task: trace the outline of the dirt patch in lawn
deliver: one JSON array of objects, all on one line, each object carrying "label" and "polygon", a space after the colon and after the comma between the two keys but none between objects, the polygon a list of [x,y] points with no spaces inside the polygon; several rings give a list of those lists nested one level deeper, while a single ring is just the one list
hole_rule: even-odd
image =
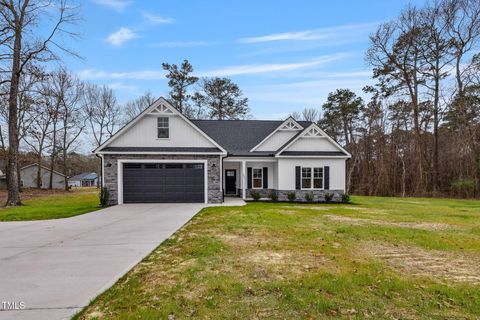
[{"label": "dirt patch in lawn", "polygon": [[286,209],[301,209],[318,210],[322,211],[324,210],[328,210],[336,207],[318,206],[281,206],[280,209],[281,207],[283,212],[285,208]]},{"label": "dirt patch in lawn", "polygon": [[458,282],[466,282],[474,284],[480,284],[480,257],[463,255],[434,250],[426,250],[416,247],[412,247],[400,245],[385,244],[381,244],[370,242],[364,242],[359,247],[359,253],[363,256],[373,257],[382,260],[402,273],[405,272],[415,276],[425,276],[432,277],[436,279],[446,279]]},{"label": "dirt patch in lawn", "polygon": [[449,229],[453,228],[450,225],[441,223],[429,223],[397,222],[393,222],[377,220],[370,219],[356,218],[349,217],[345,216],[333,215],[325,215],[325,217],[332,221],[348,223],[355,225],[362,225],[366,224],[375,225],[397,227],[401,227],[432,231],[440,231]]}]

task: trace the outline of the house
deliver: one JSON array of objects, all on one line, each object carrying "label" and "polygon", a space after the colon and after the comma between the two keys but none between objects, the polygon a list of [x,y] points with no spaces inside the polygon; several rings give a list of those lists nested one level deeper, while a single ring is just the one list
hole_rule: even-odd
[{"label": "house", "polygon": [[6,179],[6,175],[1,169],[0,172],[0,189],[6,189],[7,187]]},{"label": "house", "polygon": [[68,186],[71,187],[92,187],[97,186],[98,181],[98,177],[96,173],[94,172],[85,172],[87,173],[82,173],[78,175],[76,175],[68,179]]},{"label": "house", "polygon": [[[25,166],[20,169],[20,186],[24,188],[37,188],[37,174],[39,165],[36,163],[34,163],[29,165]],[[53,173],[53,181],[52,185],[53,189],[65,189],[65,176],[61,173],[54,170]],[[51,169],[41,165],[41,188],[45,189],[49,187]]]},{"label": "house", "polygon": [[111,204],[151,202],[193,202],[216,203],[223,202],[224,196],[237,196],[247,199],[256,191],[266,198],[271,191],[277,192],[279,200],[286,200],[288,192],[294,192],[298,200],[303,200],[306,194],[313,194],[316,200],[323,200],[325,192],[332,193],[338,199],[345,190],[345,174],[346,160],[352,156],[313,122],[297,121],[291,117],[283,121],[239,120],[190,120],[178,111],[164,98],[160,98],[94,151],[102,160],[102,184],[109,192]]}]

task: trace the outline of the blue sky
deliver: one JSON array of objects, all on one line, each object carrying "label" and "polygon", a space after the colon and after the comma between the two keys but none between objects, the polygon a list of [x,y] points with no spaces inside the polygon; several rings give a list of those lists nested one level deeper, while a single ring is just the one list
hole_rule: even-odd
[{"label": "blue sky", "polygon": [[81,39],[67,45],[76,51],[85,59],[64,58],[68,68],[79,74],[85,80],[113,87],[121,103],[137,97],[147,90],[158,96],[167,94],[168,88],[161,66],[162,62],[179,63],[184,59],[189,59],[199,76],[226,76],[238,83],[250,101],[250,106],[253,116],[260,119],[281,119],[286,117],[290,111],[300,110],[306,107],[320,107],[329,93],[337,88],[349,88],[361,95],[361,88],[370,81],[370,71],[364,60],[364,53],[368,45],[368,34],[374,30],[379,23],[394,18],[407,3],[420,4],[425,1],[376,0],[368,1],[341,0],[329,1],[249,1],[185,0],[179,1],[88,0],[83,1],[81,11],[83,20],[75,27],[82,35]]}]

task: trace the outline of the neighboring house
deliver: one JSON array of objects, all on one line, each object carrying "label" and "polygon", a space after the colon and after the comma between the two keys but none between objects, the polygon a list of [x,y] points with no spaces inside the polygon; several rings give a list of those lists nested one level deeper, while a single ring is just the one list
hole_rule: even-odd
[{"label": "neighboring house", "polygon": [[[20,171],[20,186],[24,188],[37,188],[37,180],[38,164],[34,163],[21,168]],[[53,170],[53,183],[52,185],[53,189],[65,189],[65,176],[59,172]],[[50,177],[50,169],[41,165],[41,188],[45,189],[49,187]]]},{"label": "neighboring house", "polygon": [[96,173],[94,172],[88,172],[86,173],[82,173],[78,175],[72,177],[68,179],[68,186],[71,187],[92,187],[97,186],[98,181],[98,177]]},{"label": "neighboring house", "polygon": [[337,199],[345,192],[345,176],[346,160],[352,156],[312,122],[298,121],[290,117],[284,121],[240,120],[189,120],[172,106],[167,100],[160,98],[94,151],[102,160],[102,183],[109,191],[111,204],[117,204],[140,202],[190,202],[221,203],[224,196],[238,196],[249,199],[252,191],[258,192],[265,198],[272,191],[276,191],[280,200],[286,200],[288,192],[295,191],[298,200],[304,200],[305,194],[312,193],[316,200],[322,200],[325,193],[333,193]]},{"label": "neighboring house", "polygon": [[0,171],[0,189],[6,189],[7,185],[6,181],[6,177],[5,173],[1,170]]}]

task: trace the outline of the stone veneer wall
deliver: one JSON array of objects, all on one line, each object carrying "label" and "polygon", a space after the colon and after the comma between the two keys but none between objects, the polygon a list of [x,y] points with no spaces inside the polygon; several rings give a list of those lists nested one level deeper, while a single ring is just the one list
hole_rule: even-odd
[{"label": "stone veneer wall", "polygon": [[[334,195],[332,201],[339,202],[342,200],[342,194],[344,194],[344,190],[276,190],[278,197],[278,201],[289,201],[287,195],[287,194],[291,192],[295,192],[296,196],[296,201],[302,202],[306,202],[305,197],[306,194],[310,193],[314,195],[314,199],[313,202],[324,202],[325,200],[324,194],[328,193],[332,193]],[[273,189],[246,189],[246,195],[247,199],[251,197],[251,192],[254,191],[259,192],[262,198],[269,198],[270,191],[276,191]],[[242,192],[240,188],[240,197]]]},{"label": "stone veneer wall", "polygon": [[[142,155],[120,154],[104,154],[104,186],[108,189],[110,197],[109,204],[113,205],[118,203],[118,179],[117,175],[118,169],[117,164],[118,164],[117,160],[130,160],[135,159],[142,160],[146,159],[151,160],[207,160],[208,170],[208,203],[220,203],[223,201],[223,197],[220,182],[220,157],[213,155],[155,155],[149,154]],[[107,165],[111,163],[111,167]]]}]

